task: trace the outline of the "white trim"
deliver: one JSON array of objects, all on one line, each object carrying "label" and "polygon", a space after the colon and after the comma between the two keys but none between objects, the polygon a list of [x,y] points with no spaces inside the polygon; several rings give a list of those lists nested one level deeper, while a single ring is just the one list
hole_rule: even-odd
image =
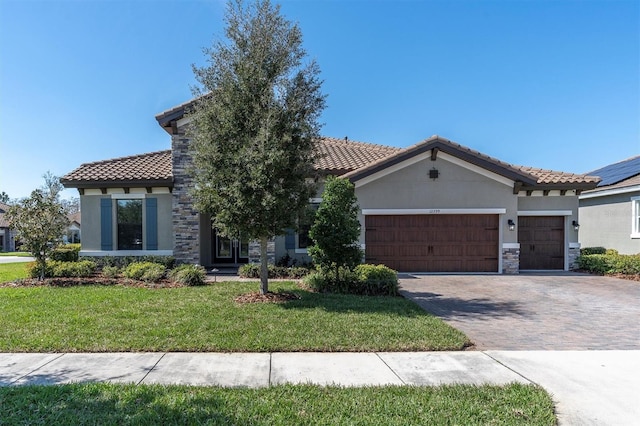
[{"label": "white trim", "polygon": [[303,249],[299,248],[295,248],[295,253],[298,254],[308,254],[308,250],[305,248]]},{"label": "white trim", "polygon": [[503,243],[502,246],[503,249],[520,249],[520,243]]},{"label": "white trim", "polygon": [[627,193],[632,192],[636,192],[640,191],[640,185],[634,185],[628,187],[613,189],[604,190],[595,192],[583,193],[577,197],[581,200],[584,199],[594,198]]},{"label": "white trim", "polygon": [[115,250],[107,251],[81,250],[79,253],[80,256],[91,256],[96,257],[113,256],[117,257],[128,256],[173,256],[173,250]]},{"label": "white trim", "polygon": [[309,201],[310,204],[320,204],[322,202],[322,198],[321,197],[319,198],[310,198]]},{"label": "white trim", "polygon": [[636,197],[630,197],[631,207],[631,233],[630,238],[635,239],[640,237],[640,196]]},{"label": "white trim", "polygon": [[517,214],[519,216],[572,216],[573,212],[570,210],[535,210],[533,211],[518,211]]},{"label": "white trim", "polygon": [[476,209],[363,209],[361,214],[365,216],[370,215],[417,215],[440,214],[506,214],[506,208],[478,208]]},{"label": "white trim", "polygon": [[568,247],[570,248],[568,249],[579,249],[581,247],[581,243],[577,242],[570,242]]},{"label": "white trim", "polygon": [[631,235],[630,233],[630,238],[633,239],[640,239],[640,233],[632,233]]},{"label": "white trim", "polygon": [[[355,187],[358,188],[379,179],[424,160],[431,158],[431,150],[411,157],[401,162],[385,168],[371,175],[367,176],[355,181]],[[467,162],[454,156],[438,151],[438,158],[461,167],[496,181],[510,187],[513,187],[514,181],[480,167]]]},{"label": "white trim", "polygon": [[111,195],[111,199],[116,199],[114,200],[121,199],[145,199],[147,194],[143,193],[139,193],[131,194],[133,193],[126,194],[122,193],[119,193],[115,194],[109,194]]}]

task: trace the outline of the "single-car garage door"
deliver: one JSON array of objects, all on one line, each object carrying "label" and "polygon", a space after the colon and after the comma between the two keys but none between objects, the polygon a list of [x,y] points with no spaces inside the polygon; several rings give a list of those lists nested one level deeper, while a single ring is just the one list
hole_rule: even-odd
[{"label": "single-car garage door", "polygon": [[498,272],[498,241],[498,215],[484,215],[434,214],[436,215],[365,215],[365,258],[368,263],[383,264],[402,272]]},{"label": "single-car garage door", "polygon": [[518,240],[520,244],[520,269],[527,270],[564,270],[564,217],[560,216],[520,216],[518,219]]}]

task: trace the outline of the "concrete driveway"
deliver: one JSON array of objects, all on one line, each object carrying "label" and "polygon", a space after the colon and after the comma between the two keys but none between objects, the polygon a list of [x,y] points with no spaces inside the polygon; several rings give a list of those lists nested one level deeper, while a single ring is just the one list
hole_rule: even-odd
[{"label": "concrete driveway", "polygon": [[569,272],[551,273],[524,273],[517,275],[416,275],[400,274],[401,293],[466,334],[478,350],[640,350],[640,282]]}]

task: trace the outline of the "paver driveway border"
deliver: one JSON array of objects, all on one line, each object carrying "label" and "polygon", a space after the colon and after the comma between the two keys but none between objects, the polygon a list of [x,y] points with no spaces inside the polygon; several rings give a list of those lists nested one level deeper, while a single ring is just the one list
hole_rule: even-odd
[{"label": "paver driveway border", "polygon": [[419,275],[400,274],[401,294],[466,334],[479,350],[639,350],[640,344],[640,282],[572,272],[561,272],[547,273],[522,273],[518,275],[444,275],[437,274]]}]

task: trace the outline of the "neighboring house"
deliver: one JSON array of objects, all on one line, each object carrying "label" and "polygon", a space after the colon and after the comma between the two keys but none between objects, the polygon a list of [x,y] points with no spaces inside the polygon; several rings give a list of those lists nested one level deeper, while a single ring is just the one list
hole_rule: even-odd
[{"label": "neighboring house", "polygon": [[81,242],[81,212],[78,212],[67,215],[70,223],[67,229],[67,234],[63,238],[64,243],[71,243],[73,244]]},{"label": "neighboring house", "polygon": [[[573,224],[578,222],[578,194],[595,188],[599,180],[595,177],[510,165],[440,137],[434,136],[418,144],[404,149],[323,137],[319,142],[321,156],[316,165],[320,185],[318,196],[310,203],[320,203],[322,179],[328,175],[344,176],[354,183],[360,208],[361,240],[367,262],[385,264],[400,271],[516,273],[520,270],[569,270],[579,253],[578,233]],[[244,239],[228,240],[211,229],[210,217],[195,210],[188,192],[192,183],[186,172],[190,164],[185,112],[191,103],[186,103],[155,116],[158,122],[171,136],[171,150],[163,151],[84,164],[61,179],[66,188],[79,188],[83,229],[81,254],[93,256],[146,254],[173,255],[178,261],[213,266],[258,261],[259,245]],[[269,245],[270,262],[285,255],[305,259],[309,236],[303,231],[276,237]]]},{"label": "neighboring house", "polygon": [[617,250],[623,254],[633,254],[640,253],[640,155],[596,170],[588,174],[602,177],[596,189],[586,191],[579,196],[580,232],[582,242],[584,247],[594,247],[599,246]]},{"label": "neighboring house", "polygon": [[10,229],[9,224],[5,217],[5,213],[6,213],[10,206],[4,203],[0,203],[0,251],[9,252],[15,251],[15,237],[14,232]]}]

